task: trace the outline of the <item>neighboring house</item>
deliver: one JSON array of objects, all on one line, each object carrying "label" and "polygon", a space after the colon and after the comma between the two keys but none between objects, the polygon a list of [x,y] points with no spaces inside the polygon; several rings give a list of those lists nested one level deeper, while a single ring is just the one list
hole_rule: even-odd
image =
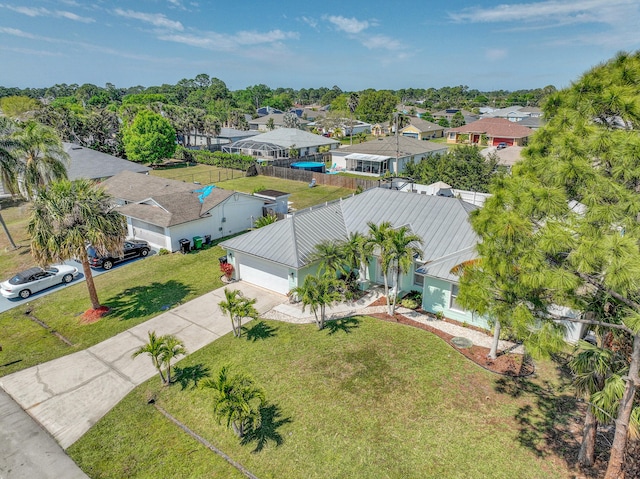
[{"label": "neighboring house", "polygon": [[260,159],[272,160],[285,158],[289,158],[291,149],[297,150],[298,156],[302,158],[319,152],[319,148],[323,147],[331,149],[336,148],[341,144],[338,141],[298,129],[284,128],[274,130],[245,139],[237,141],[230,145],[223,147],[223,151],[233,153],[239,153],[254,156]]},{"label": "neighboring house", "polygon": [[284,192],[268,189],[267,190],[263,190],[253,193],[254,196],[265,199],[264,210],[266,214],[284,214],[288,213],[289,207],[289,199],[292,194]]},{"label": "neighboring house", "polygon": [[[475,246],[478,239],[468,220],[469,213],[478,208],[459,199],[418,194],[380,188],[373,188],[352,197],[298,212],[285,219],[251,232],[222,242],[221,246],[226,249],[228,260],[234,265],[236,278],[284,295],[293,288],[303,284],[305,276],[316,273],[317,266],[308,260],[316,245],[323,241],[343,241],[353,232],[368,234],[368,222],[379,224],[387,220],[395,227],[406,226],[423,239],[421,257],[417,258],[410,271],[401,277],[398,289],[402,292],[417,290],[423,293],[423,309],[435,313],[441,311],[449,318],[487,328],[487,322],[456,304],[458,278],[450,272],[455,266],[476,257]],[[373,283],[381,284],[384,280],[377,256],[369,259],[366,277]]]},{"label": "neighboring house", "polygon": [[410,124],[399,131],[402,136],[404,136],[421,140],[426,140],[443,137],[445,128],[437,124],[418,118],[410,118]]},{"label": "neighboring house", "polygon": [[434,154],[447,152],[448,148],[446,144],[439,144],[399,135],[382,137],[362,143],[346,146],[332,151],[332,162],[336,165],[336,169],[378,176],[383,175],[388,172],[400,175],[410,161],[418,162],[424,158]]},{"label": "neighboring house", "polygon": [[70,161],[67,170],[69,180],[84,179],[102,180],[115,175],[123,171],[129,171],[139,173],[146,173],[152,169],[144,165],[120,158],[72,143],[67,142],[63,142],[64,151],[70,156]]},{"label": "neighboring house", "polygon": [[312,122],[317,120],[326,116],[326,111],[316,108],[302,107],[296,107],[289,110],[294,113],[298,116],[298,117]]},{"label": "neighboring house", "polygon": [[266,116],[272,114],[282,114],[285,112],[278,109],[268,106],[264,106],[266,107],[261,107],[256,110],[256,114],[259,116]]},{"label": "neighboring house", "polygon": [[[265,132],[269,131],[268,127],[271,120],[273,120],[273,125],[274,129],[284,128],[284,113],[270,113],[270,114],[253,119],[249,120],[249,124],[250,130]],[[298,117],[298,121],[301,128],[303,128],[310,122],[306,120]]]},{"label": "neighboring house", "polygon": [[427,112],[428,110],[411,105],[400,104],[396,106],[396,111],[397,111],[403,114],[419,118]]},{"label": "neighboring house", "polygon": [[148,241],[153,247],[176,251],[180,249],[180,239],[191,239],[196,236],[215,238],[220,238],[247,230],[252,227],[255,220],[263,215],[264,198],[214,187],[202,187],[184,182],[125,171],[101,183],[106,191],[117,200],[118,210],[126,218],[129,237]]},{"label": "neighboring house", "polygon": [[323,124],[328,122],[321,120],[310,123],[306,126],[310,129],[314,128],[320,133],[333,135],[335,128],[339,128],[344,136],[356,135],[360,133],[370,133],[372,129],[372,124],[355,119],[341,118],[336,127],[336,122],[332,121],[331,125]]},{"label": "neighboring house", "polygon": [[470,124],[455,128],[449,129],[447,135],[447,143],[458,143],[496,146],[503,142],[508,146],[516,145],[525,147],[528,137],[533,134],[533,130],[503,118],[484,118]]},{"label": "neighboring house", "polygon": [[488,111],[482,115],[482,118],[503,118],[513,122],[520,122],[525,119],[530,118],[542,118],[542,111],[540,108],[531,106],[523,107],[518,105],[514,105],[509,107]]},{"label": "neighboring house", "polygon": [[453,117],[459,110],[462,114],[466,124],[474,122],[480,118],[478,114],[461,109],[453,108],[438,111],[432,114],[432,116],[436,121],[443,118],[447,120],[450,124]]},{"label": "neighboring house", "polygon": [[415,183],[411,179],[405,178],[395,177],[389,179],[379,187],[383,188],[388,188],[402,191],[428,195],[448,197],[453,198],[457,198],[477,206],[482,206],[490,194],[466,190],[455,189],[446,183],[440,181],[427,185]]}]

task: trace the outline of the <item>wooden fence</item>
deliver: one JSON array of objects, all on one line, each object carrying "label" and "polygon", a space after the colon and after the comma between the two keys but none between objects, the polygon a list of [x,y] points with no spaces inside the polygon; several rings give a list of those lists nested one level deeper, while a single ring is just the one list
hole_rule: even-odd
[{"label": "wooden fence", "polygon": [[194,173],[189,173],[187,168],[186,172],[169,177],[169,179],[198,184],[209,184],[222,182],[228,180],[247,176],[244,171],[230,168],[217,168],[216,170],[206,171],[202,171]]},{"label": "wooden fence", "polygon": [[309,183],[314,179],[316,184],[340,187],[356,190],[359,187],[364,190],[380,186],[380,180],[370,180],[352,177],[348,177],[337,175],[330,175],[311,171],[273,166],[257,166],[257,174],[268,176],[297,181],[301,181]]}]

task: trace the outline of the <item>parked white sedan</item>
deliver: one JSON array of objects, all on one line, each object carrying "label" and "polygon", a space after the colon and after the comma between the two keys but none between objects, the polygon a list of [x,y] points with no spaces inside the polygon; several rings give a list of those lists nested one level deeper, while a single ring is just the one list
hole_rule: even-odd
[{"label": "parked white sedan", "polygon": [[66,283],[70,283],[78,274],[78,269],[72,266],[64,265],[55,265],[44,269],[37,267],[31,268],[17,274],[9,280],[0,283],[0,294],[7,298],[20,298],[25,299],[35,293],[56,285]]}]

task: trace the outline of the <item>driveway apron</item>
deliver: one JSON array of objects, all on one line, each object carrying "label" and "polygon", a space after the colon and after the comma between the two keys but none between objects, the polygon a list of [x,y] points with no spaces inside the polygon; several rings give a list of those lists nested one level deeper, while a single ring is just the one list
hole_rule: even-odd
[{"label": "driveway apron", "polygon": [[[188,352],[194,352],[231,331],[231,320],[221,312],[217,304],[224,299],[224,290],[220,288],[173,309],[89,348],[1,378],[0,385],[13,399],[54,437],[65,450],[83,435],[94,424],[137,386],[157,373],[146,354],[132,360],[132,353],[148,341],[148,331],[155,331],[158,335],[173,334],[183,341]],[[233,289],[239,289],[248,297],[257,299],[256,307],[261,314],[286,301],[286,297],[243,282],[228,286]]]}]

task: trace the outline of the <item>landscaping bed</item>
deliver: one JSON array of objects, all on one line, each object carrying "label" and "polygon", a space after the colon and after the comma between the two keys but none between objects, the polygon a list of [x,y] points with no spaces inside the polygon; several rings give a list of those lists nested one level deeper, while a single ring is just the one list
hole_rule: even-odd
[{"label": "landscaping bed", "polygon": [[[498,353],[498,357],[494,360],[488,358],[489,349],[478,345],[471,345],[470,347],[462,346],[455,341],[455,337],[437,328],[432,327],[423,323],[412,320],[398,313],[396,313],[394,318],[385,313],[377,313],[370,316],[387,321],[395,322],[415,327],[432,333],[438,336],[463,355],[481,367],[495,373],[507,376],[518,377],[528,376],[535,371],[533,363],[520,354],[508,353]],[[382,306],[386,305],[386,298],[380,297],[369,306]],[[464,326],[470,329],[484,333],[487,331],[471,326]],[[456,324],[460,323],[446,319],[441,320]]]}]

